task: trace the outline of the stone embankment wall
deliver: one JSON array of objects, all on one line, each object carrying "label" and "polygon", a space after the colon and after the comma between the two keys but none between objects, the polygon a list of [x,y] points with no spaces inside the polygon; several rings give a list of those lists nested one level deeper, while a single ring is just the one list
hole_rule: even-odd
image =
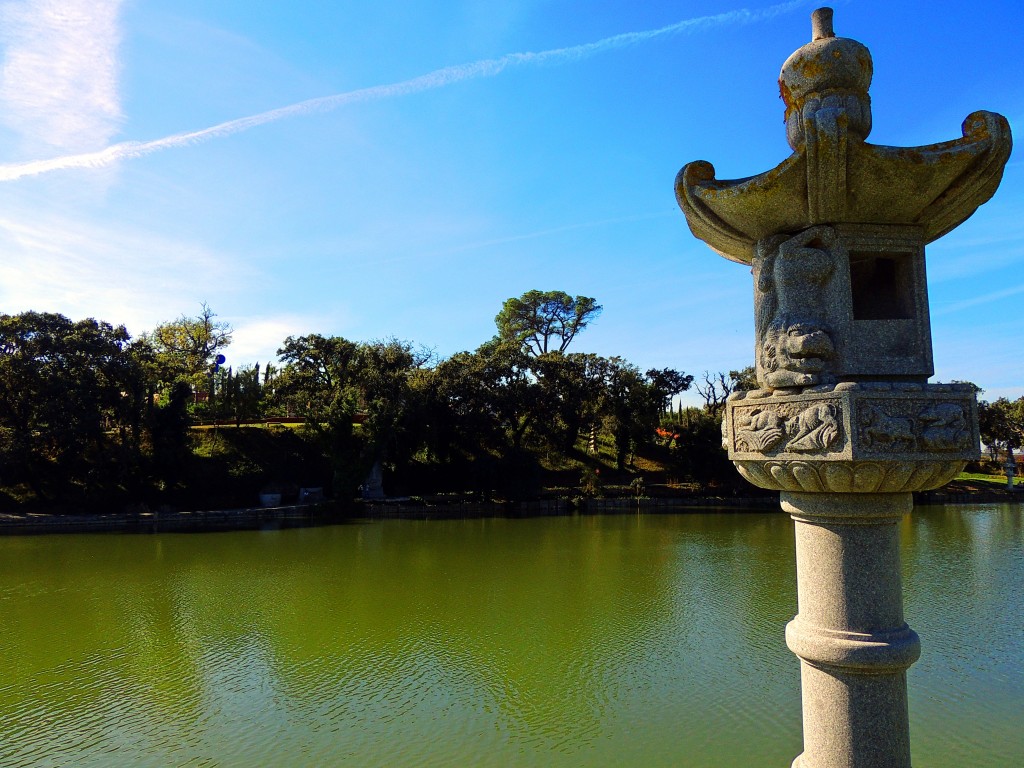
[{"label": "stone embankment wall", "polygon": [[778,510],[778,499],[774,496],[744,498],[720,497],[610,498],[591,498],[578,500],[546,499],[514,503],[470,503],[420,504],[401,502],[366,503],[357,510],[356,514],[375,519],[450,519],[484,517],[536,517],[580,514],[673,513],[684,511],[703,512],[711,511]]},{"label": "stone embankment wall", "polygon": [[982,491],[950,491],[941,489],[933,491],[914,493],[914,505],[970,504],[975,503],[1017,503],[1024,504],[1024,486],[1011,491],[1005,489]]},{"label": "stone embankment wall", "polygon": [[[0,535],[28,535],[50,533],[180,533],[278,529],[332,524],[352,519],[455,519],[492,517],[521,518],[550,516],[637,513],[654,514],[761,511],[778,511],[778,497],[771,495],[759,497],[694,497],[546,499],[515,503],[469,503],[420,504],[407,501],[363,502],[346,511],[330,503],[204,511],[147,511],[88,515],[28,514],[0,514]],[[915,495],[915,505],[928,505],[968,503],[1024,503],[1024,493],[1003,491],[952,493],[937,491]]]},{"label": "stone embankment wall", "polygon": [[48,514],[0,515],[0,535],[24,535],[50,533],[93,533],[108,532],[133,533],[200,532],[304,527],[337,520],[337,515],[325,505],[304,505],[269,508],[259,507],[229,510],[173,512],[150,511],[86,515],[60,515]]}]

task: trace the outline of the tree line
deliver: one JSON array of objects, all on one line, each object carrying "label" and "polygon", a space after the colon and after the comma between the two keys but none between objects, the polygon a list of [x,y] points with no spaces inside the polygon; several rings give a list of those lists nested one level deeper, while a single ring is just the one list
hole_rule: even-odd
[{"label": "tree line", "polygon": [[991,402],[979,401],[979,423],[981,438],[987,447],[991,460],[996,461],[1001,451],[1011,456],[1024,445],[1024,397],[1013,400],[1003,397]]},{"label": "tree line", "polygon": [[[753,369],[703,375],[701,381],[675,367],[643,370],[621,357],[573,351],[570,345],[603,311],[593,298],[556,291],[532,291],[506,301],[495,318],[495,334],[476,348],[440,360],[429,350],[398,339],[359,341],[317,334],[286,337],[274,363],[236,367],[221,364],[233,332],[205,303],[197,316],[182,316],[133,338],[124,327],[92,319],[73,321],[59,314],[32,312],[0,316],[0,487],[25,489],[21,496],[46,501],[152,499],[189,483],[190,460],[200,434],[194,426],[217,420],[237,423],[286,416],[301,419],[325,466],[323,483],[339,499],[351,498],[378,477],[402,478],[406,490],[443,482],[493,497],[524,498],[540,491],[539,457],[555,457],[568,465],[603,446],[621,473],[638,451],[659,449],[678,476],[705,484],[735,479],[720,445],[721,410],[730,391],[755,388]],[[982,405],[982,433],[989,444],[1017,448],[1024,437],[1024,400]],[[672,407],[674,397],[692,387],[705,400],[703,408]]]}]

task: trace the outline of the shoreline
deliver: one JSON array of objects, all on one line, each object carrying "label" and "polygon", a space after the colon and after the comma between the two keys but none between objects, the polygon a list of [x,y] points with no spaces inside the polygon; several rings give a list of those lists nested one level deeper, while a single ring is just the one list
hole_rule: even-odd
[{"label": "shoreline", "polygon": [[[779,510],[777,495],[751,497],[667,496],[636,498],[594,498],[576,501],[558,498],[517,502],[462,502],[443,504],[410,503],[407,499],[360,501],[347,509],[330,502],[297,504],[274,507],[251,507],[223,510],[168,511],[164,510],[75,515],[40,512],[0,513],[0,536],[75,533],[206,533],[248,530],[271,530],[341,524],[354,521],[395,519],[434,520],[495,518],[518,518],[637,513],[658,514],[722,512],[736,514]],[[1001,503],[1024,504],[1024,494],[1005,490],[934,492],[914,494],[914,506],[977,503]]]}]

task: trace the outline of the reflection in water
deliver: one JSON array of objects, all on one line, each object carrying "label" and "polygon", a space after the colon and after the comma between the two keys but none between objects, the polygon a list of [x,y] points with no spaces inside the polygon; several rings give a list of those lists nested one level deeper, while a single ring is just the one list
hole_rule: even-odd
[{"label": "reflection in water", "polygon": [[966,754],[984,756],[984,762],[961,760],[961,764],[1001,766],[1024,765],[1024,736],[1021,732],[1021,713],[1024,708],[1024,530],[1021,505],[981,505],[970,507],[934,507],[920,509],[911,526],[912,534],[904,536],[904,583],[908,620],[922,638],[922,658],[908,673],[912,726],[916,717],[945,735],[945,739],[916,739],[914,752],[921,765],[953,765],[947,753],[951,744]]},{"label": "reflection in water", "polygon": [[[0,765],[191,766],[279,765],[714,766],[787,765],[800,750],[799,668],[784,644],[783,626],[796,609],[792,524],[783,514],[693,514],[539,519],[359,523],[331,528],[202,535],[0,538]],[[910,674],[915,761],[935,767],[1024,764],[1024,743],[1015,719],[1024,703],[1020,623],[1024,569],[1019,507],[920,510],[903,528],[907,618],[922,634],[926,653]]]}]

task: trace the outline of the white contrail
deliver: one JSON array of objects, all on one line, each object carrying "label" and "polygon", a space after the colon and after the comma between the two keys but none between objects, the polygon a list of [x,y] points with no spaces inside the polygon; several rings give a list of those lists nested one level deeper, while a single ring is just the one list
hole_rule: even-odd
[{"label": "white contrail", "polygon": [[128,141],[115,144],[99,151],[61,156],[52,159],[0,165],[0,181],[9,181],[59,170],[78,168],[102,168],[120,160],[140,157],[165,149],[189,145],[233,134],[288,117],[335,109],[352,103],[381,100],[431,90],[462,81],[494,76],[511,67],[532,64],[552,64],[583,59],[609,50],[631,46],[660,37],[712,26],[757,22],[785,13],[805,4],[807,0],[793,0],[759,10],[740,9],[719,14],[688,19],[658,29],[621,34],[590,43],[545,51],[512,53],[496,58],[442,68],[402,82],[370,87],[304,101],[254,115],[224,122],[201,130],[179,133],[146,142]]}]

